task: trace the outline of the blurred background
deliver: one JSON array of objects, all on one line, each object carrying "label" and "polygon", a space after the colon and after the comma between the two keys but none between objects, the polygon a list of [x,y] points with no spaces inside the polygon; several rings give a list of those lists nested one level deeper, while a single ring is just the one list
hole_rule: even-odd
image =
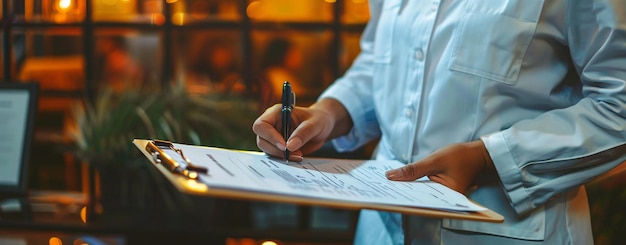
[{"label": "blurred background", "polygon": [[[150,105],[152,97],[167,98],[173,96],[200,98],[208,101],[229,102],[243,108],[214,116],[233,117],[232,121],[241,121],[245,128],[230,131],[235,133],[249,132],[252,120],[268,106],[278,102],[283,81],[288,80],[294,85],[298,106],[312,103],[323,89],[345,70],[358,52],[358,39],[369,15],[366,0],[335,1],[331,0],[254,0],[25,0],[21,1],[2,1],[2,42],[0,74],[4,81],[37,82],[41,90],[35,137],[38,157],[47,161],[33,160],[31,188],[62,189],[80,189],[80,183],[74,181],[74,177],[81,174],[68,167],[75,160],[76,152],[62,152],[49,145],[70,149],[78,143],[80,149],[95,155],[92,142],[103,141],[85,133],[85,129],[103,118],[88,117],[94,112],[105,113],[110,117],[135,115],[116,108],[144,103]],[[253,138],[246,138],[239,142],[224,142],[210,139],[224,138],[217,129],[211,136],[183,132],[179,135],[165,135],[178,142],[199,143],[244,149],[256,149]],[[98,150],[111,153],[108,148]],[[129,140],[134,135],[123,135]],[[126,129],[116,128],[119,133]]]},{"label": "blurred background", "polygon": [[[39,84],[40,90],[28,184],[30,190],[54,193],[70,193],[87,196],[82,201],[97,200],[92,214],[114,213],[105,217],[135,222],[128,214],[141,210],[147,217],[172,207],[167,200],[174,199],[188,204],[190,214],[197,214],[197,205],[230,209],[233,226],[265,230],[280,229],[303,235],[290,244],[311,244],[315,243],[350,244],[356,218],[356,211],[266,203],[190,201],[165,187],[156,191],[153,185],[168,186],[130,144],[133,138],[160,138],[178,142],[257,151],[251,128],[252,121],[267,107],[279,101],[280,87],[285,79],[291,82],[297,95],[297,104],[305,106],[313,102],[323,89],[346,70],[359,51],[358,40],[369,16],[367,0],[1,0],[2,40],[0,75],[4,82],[34,82]],[[624,181],[618,176],[589,186],[596,244],[610,244],[626,237],[617,227],[624,226],[623,212],[610,209],[623,206],[626,201]],[[316,156],[367,158],[373,146],[368,146],[355,152],[339,155],[325,147]],[[226,240],[226,244],[262,244],[262,240],[243,237]],[[314,231],[322,231],[325,236],[316,236]],[[137,239],[145,243],[146,236]]]},{"label": "blurred background", "polygon": [[[28,177],[30,202],[52,202],[54,207],[40,211],[34,217],[44,216],[54,221],[48,230],[68,232],[68,228],[58,228],[55,222],[70,220],[93,227],[110,226],[122,231],[120,235],[97,240],[106,244],[153,244],[178,242],[179,237],[170,233],[181,229],[189,233],[185,241],[198,241],[206,244],[207,230],[215,230],[215,226],[232,227],[226,231],[248,229],[244,233],[216,243],[241,244],[260,244],[266,241],[260,238],[281,238],[282,244],[350,244],[357,212],[277,203],[259,203],[229,200],[209,200],[181,195],[166,182],[131,144],[132,138],[159,138],[177,142],[257,151],[251,127],[253,120],[267,107],[278,102],[283,81],[289,80],[293,85],[298,105],[305,106],[313,102],[322,90],[345,71],[359,51],[358,39],[369,17],[367,0],[336,1],[332,0],[3,0],[0,4],[2,41],[0,75],[6,83],[35,82],[40,88]],[[35,222],[24,230],[27,244],[87,242],[80,236],[53,236],[32,232]],[[340,157],[368,157],[367,148]],[[333,151],[325,147],[317,156],[339,156]],[[72,214],[71,210],[84,215],[60,218],[59,213]],[[8,235],[0,231],[0,244]],[[167,225],[175,221],[183,225],[173,227]],[[197,233],[188,231],[198,227]]]}]

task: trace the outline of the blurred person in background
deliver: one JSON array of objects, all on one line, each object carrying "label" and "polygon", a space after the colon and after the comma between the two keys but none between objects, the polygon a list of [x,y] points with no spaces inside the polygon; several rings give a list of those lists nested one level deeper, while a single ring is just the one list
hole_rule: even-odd
[{"label": "blurred person in background", "polygon": [[227,38],[214,37],[206,42],[202,42],[196,51],[192,50],[195,56],[192,60],[190,67],[190,72],[186,75],[185,80],[190,93],[206,94],[210,93],[219,94],[240,94],[246,92],[246,87],[240,75],[240,71],[236,53],[236,47],[233,41]]},{"label": "blurred person in background", "polygon": [[97,77],[102,78],[103,86],[108,87],[116,91],[123,91],[129,89],[137,89],[142,86],[144,77],[143,73],[144,73],[142,66],[134,59],[126,49],[125,43],[123,37],[104,37],[97,40],[97,54],[100,59],[100,73]]},{"label": "blurred person in background", "polygon": [[265,48],[261,59],[261,67],[264,79],[268,83],[264,84],[269,88],[271,96],[270,100],[275,102],[281,100],[282,85],[284,81],[288,81],[292,84],[292,88],[295,93],[302,92],[298,83],[301,80],[298,76],[298,69],[300,69],[302,65],[303,59],[301,51],[297,49],[294,43],[284,38],[276,38],[269,41]]}]

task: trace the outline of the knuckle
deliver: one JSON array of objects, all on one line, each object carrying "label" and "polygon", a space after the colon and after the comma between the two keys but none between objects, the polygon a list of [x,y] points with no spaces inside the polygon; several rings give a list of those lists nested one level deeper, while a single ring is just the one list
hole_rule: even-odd
[{"label": "knuckle", "polygon": [[416,171],[415,166],[415,165],[410,164],[412,165],[408,165],[402,168],[402,172],[404,177],[407,178],[415,178]]},{"label": "knuckle", "polygon": [[264,122],[262,121],[257,119],[253,124],[252,127],[253,132],[258,135],[259,134],[263,132],[264,128]]}]

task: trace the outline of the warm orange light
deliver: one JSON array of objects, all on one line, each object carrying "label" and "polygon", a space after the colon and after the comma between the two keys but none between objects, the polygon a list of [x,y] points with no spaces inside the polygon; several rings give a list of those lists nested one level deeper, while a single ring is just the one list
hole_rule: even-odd
[{"label": "warm orange light", "polygon": [[240,241],[239,245],[253,245],[257,244],[255,240],[250,238],[241,238]]},{"label": "warm orange light", "polygon": [[167,3],[174,3],[178,1],[179,0],[166,0]]},{"label": "warm orange light", "polygon": [[262,245],[278,245],[276,242],[272,241],[266,241],[262,242]]},{"label": "warm orange light", "polygon": [[337,1],[335,0],[324,0],[325,2],[330,3],[334,3]]},{"label": "warm orange light", "polygon": [[178,13],[174,13],[172,16],[172,23],[176,25],[184,25],[186,15],[184,14],[186,13],[179,12]]},{"label": "warm orange light", "polygon": [[78,239],[74,240],[73,244],[76,245],[88,245],[90,244],[86,242],[81,239]]},{"label": "warm orange light", "polygon": [[72,2],[70,1],[72,0],[60,0],[58,4],[60,8],[66,9],[70,7]]},{"label": "warm orange light", "polygon": [[153,13],[152,15],[151,13],[151,24],[156,25],[163,25],[165,21],[164,15],[160,14]]},{"label": "warm orange light", "polygon": [[57,237],[51,237],[49,240],[49,245],[62,245],[63,243],[61,239]]},{"label": "warm orange light", "polygon": [[87,223],[87,219],[86,214],[87,216],[87,208],[86,206],[82,208],[80,212],[80,216],[83,223]]},{"label": "warm orange light", "polygon": [[253,18],[258,18],[260,17],[260,13],[262,13],[261,4],[261,0],[257,1],[250,2],[246,9],[246,13],[248,17]]},{"label": "warm orange light", "polygon": [[67,11],[71,8],[72,2],[72,0],[58,0],[56,6],[58,10],[58,11],[62,12],[66,12]]},{"label": "warm orange light", "polygon": [[[195,180],[191,179],[190,179],[185,182],[185,184],[188,189],[198,192],[203,192],[207,191],[207,186],[204,184]],[[195,176],[197,177],[197,173],[194,172]]]}]

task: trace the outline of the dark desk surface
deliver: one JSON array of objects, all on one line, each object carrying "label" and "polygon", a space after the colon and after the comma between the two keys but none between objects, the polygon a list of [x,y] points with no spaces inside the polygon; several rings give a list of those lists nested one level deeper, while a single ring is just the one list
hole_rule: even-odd
[{"label": "dark desk surface", "polygon": [[[322,227],[295,221],[294,217],[284,214],[285,209],[291,209],[306,216],[312,211],[323,212],[330,212],[330,216],[343,216],[344,220],[353,218],[350,213],[339,211],[276,204],[262,203],[253,203],[229,200],[217,200],[189,197],[185,199],[189,209],[183,210],[173,210],[161,209],[163,205],[151,205],[155,208],[104,208],[99,205],[90,205],[87,196],[81,193],[55,192],[34,192],[27,198],[4,198],[0,200],[0,241],[7,241],[19,244],[48,244],[50,239],[60,239],[63,244],[74,244],[78,241],[95,241],[106,244],[170,244],[196,242],[202,244],[226,244],[227,239],[249,238],[258,241],[268,239],[281,241],[285,244],[297,241],[309,244],[352,244],[352,227]],[[255,223],[249,218],[260,210],[279,210],[278,218],[284,218],[283,223],[278,222],[266,213],[263,223]],[[87,208],[93,208],[96,212],[90,213]]]}]

